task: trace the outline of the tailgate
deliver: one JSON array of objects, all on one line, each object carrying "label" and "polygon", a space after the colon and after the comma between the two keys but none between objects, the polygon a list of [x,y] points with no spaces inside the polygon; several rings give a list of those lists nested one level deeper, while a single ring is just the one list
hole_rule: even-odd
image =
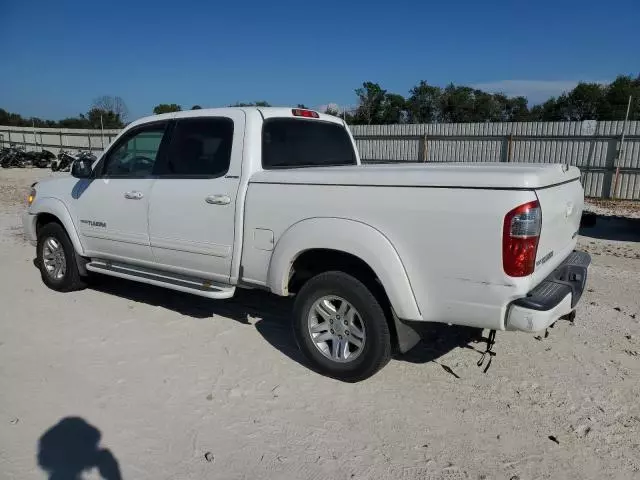
[{"label": "tailgate", "polygon": [[542,212],[542,224],[540,238],[536,258],[535,277],[545,276],[563,261],[571,252],[575,246],[584,203],[584,193],[580,181],[577,179],[570,182],[535,190]]}]

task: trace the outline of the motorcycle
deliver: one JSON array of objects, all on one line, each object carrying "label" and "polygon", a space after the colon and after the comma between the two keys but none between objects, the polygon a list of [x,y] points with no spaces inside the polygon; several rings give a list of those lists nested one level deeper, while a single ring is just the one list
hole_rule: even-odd
[{"label": "motorcycle", "polygon": [[0,153],[0,165],[4,168],[24,168],[26,159],[24,150],[22,148],[16,147],[12,145],[12,146],[3,149]]},{"label": "motorcycle", "polygon": [[73,162],[77,159],[70,153],[64,150],[60,150],[57,157],[51,164],[51,170],[55,172],[58,171],[69,171]]},{"label": "motorcycle", "polygon": [[29,158],[31,162],[32,166],[40,168],[48,168],[51,164],[55,156],[53,153],[47,150],[43,150],[39,152],[29,152],[26,154]]},{"label": "motorcycle", "polygon": [[60,150],[57,159],[52,162],[51,167],[52,171],[70,171],[73,163],[77,160],[82,159],[88,159],[94,161],[97,157],[92,153],[88,151],[81,151],[74,155],[64,150]]}]

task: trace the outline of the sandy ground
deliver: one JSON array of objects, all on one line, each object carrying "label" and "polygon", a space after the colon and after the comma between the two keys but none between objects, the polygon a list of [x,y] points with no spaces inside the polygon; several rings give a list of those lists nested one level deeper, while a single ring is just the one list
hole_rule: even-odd
[{"label": "sandy ground", "polygon": [[23,240],[19,215],[30,182],[48,173],[40,170],[0,170],[0,479],[68,478],[85,469],[85,478],[164,479],[254,479],[261,478],[312,479],[573,479],[640,478],[640,228],[598,224],[580,237],[580,246],[594,254],[588,288],[579,307],[575,324],[560,320],[547,337],[499,331],[494,362],[486,374],[477,365],[483,345],[476,330],[441,325],[425,329],[425,340],[409,354],[395,359],[375,377],[358,384],[346,384],[316,375],[303,365],[289,332],[287,303],[263,293],[246,292],[231,301],[215,302],[179,293],[110,278],[82,292],[60,294],[45,288],[33,263],[34,249]]}]

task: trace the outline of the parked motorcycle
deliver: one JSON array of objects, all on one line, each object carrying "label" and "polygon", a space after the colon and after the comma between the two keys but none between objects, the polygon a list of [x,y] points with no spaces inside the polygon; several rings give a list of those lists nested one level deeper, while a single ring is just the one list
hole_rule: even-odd
[{"label": "parked motorcycle", "polygon": [[52,162],[51,167],[52,171],[70,171],[73,163],[77,160],[82,159],[96,160],[96,156],[89,151],[81,151],[74,155],[64,150],[60,150],[57,159]]},{"label": "parked motorcycle", "polygon": [[24,150],[20,147],[16,147],[12,145],[12,146],[3,149],[0,153],[0,165],[4,168],[24,168],[26,159]]},{"label": "parked motorcycle", "polygon": [[61,149],[56,158],[51,164],[51,170],[55,172],[56,171],[69,171],[73,162],[77,159],[71,153]]},{"label": "parked motorcycle", "polygon": [[53,153],[47,150],[43,150],[39,152],[29,152],[26,154],[29,158],[31,160],[31,164],[35,167],[42,168],[48,168],[56,157]]}]

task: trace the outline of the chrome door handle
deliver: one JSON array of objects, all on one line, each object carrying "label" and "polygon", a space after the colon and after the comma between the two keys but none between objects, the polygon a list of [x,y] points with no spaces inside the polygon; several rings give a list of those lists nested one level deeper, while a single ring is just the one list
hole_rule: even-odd
[{"label": "chrome door handle", "polygon": [[124,193],[124,197],[127,199],[133,199],[138,200],[143,198],[143,193],[139,191],[130,191]]},{"label": "chrome door handle", "polygon": [[218,205],[227,205],[231,202],[231,198],[227,195],[217,194],[219,195],[210,195],[205,198],[206,203]]}]

